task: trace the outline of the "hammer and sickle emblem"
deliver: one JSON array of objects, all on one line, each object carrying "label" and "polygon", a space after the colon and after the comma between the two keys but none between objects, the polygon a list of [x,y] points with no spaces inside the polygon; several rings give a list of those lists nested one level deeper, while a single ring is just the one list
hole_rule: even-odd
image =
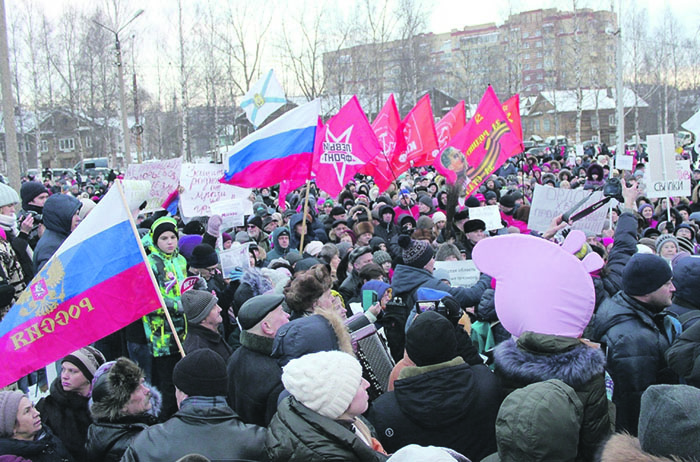
[{"label": "hammer and sickle emblem", "polygon": [[477,113],[475,116],[476,124],[478,124],[483,121],[483,116],[481,114]]}]

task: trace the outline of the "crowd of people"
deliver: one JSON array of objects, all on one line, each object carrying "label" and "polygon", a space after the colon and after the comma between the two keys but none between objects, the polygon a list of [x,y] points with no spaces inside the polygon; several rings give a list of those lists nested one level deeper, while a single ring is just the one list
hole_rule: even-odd
[{"label": "crowd of people", "polygon": [[[697,460],[700,449],[700,259],[697,255],[700,218],[700,169],[693,170],[691,196],[650,199],[645,196],[645,163],[637,161],[634,172],[616,171],[609,156],[591,152],[584,156],[520,156],[509,160],[470,197],[462,197],[460,185],[450,185],[430,168],[413,168],[380,193],[371,177],[357,176],[334,198],[310,184],[280,197],[277,188],[254,189],[250,196],[253,212],[243,226],[225,229],[221,216],[183,217],[164,210],[135,217],[148,261],[166,305],[112,334],[59,360],[59,375],[51,384],[40,370],[0,392],[0,461],[196,461],[217,460],[282,461],[568,461]],[[19,192],[0,182],[0,316],[4,316],[40,269],[118,178],[116,174],[106,178],[24,179]],[[600,233],[578,231],[559,214],[544,233],[528,228],[534,186],[600,190],[613,178],[621,179],[617,198]],[[472,259],[480,274],[470,286],[460,286],[438,262],[460,262]],[[380,372],[359,346],[367,327],[379,343],[392,372]],[[469,211],[496,205],[503,225],[493,230]],[[221,253],[245,247],[249,260],[235,269],[222,267]],[[26,392],[32,384],[48,394],[34,404]],[[189,277],[197,278],[192,289],[181,284]]]}]

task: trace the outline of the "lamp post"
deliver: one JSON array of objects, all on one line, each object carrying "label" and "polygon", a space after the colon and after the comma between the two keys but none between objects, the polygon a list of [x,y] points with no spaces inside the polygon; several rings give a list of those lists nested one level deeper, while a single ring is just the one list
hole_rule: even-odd
[{"label": "lamp post", "polygon": [[122,130],[125,161],[127,167],[130,163],[131,159],[130,144],[130,134],[127,117],[126,99],[124,77],[121,52],[121,45],[119,37],[119,33],[129,25],[133,21],[145,11],[143,9],[139,9],[127,22],[116,30],[114,30],[94,20],[95,24],[105,29],[114,34],[115,40],[116,65],[118,70],[118,75],[120,99],[120,106],[122,122]]}]

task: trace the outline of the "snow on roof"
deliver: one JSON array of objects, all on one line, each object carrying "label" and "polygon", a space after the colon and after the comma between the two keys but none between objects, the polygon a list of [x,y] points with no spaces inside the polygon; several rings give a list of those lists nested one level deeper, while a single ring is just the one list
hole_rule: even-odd
[{"label": "snow on roof", "polygon": [[[607,89],[584,89],[582,92],[582,106],[584,111],[596,109],[596,98],[598,110],[616,109],[616,102],[615,97],[616,93],[614,89],[610,92],[610,97]],[[576,90],[558,90],[554,91],[544,91],[539,94],[551,104],[557,108],[558,112],[575,112],[577,107],[577,101]],[[626,108],[635,106],[635,95],[634,91],[628,88],[624,88],[623,93],[623,101]],[[641,97],[636,97],[636,105],[639,107],[648,107],[648,103],[644,101]]]}]

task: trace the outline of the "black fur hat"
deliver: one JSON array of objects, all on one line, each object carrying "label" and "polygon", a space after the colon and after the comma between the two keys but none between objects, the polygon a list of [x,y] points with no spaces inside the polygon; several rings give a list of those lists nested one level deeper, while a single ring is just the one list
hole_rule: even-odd
[{"label": "black fur hat", "polygon": [[114,363],[111,368],[95,379],[92,394],[92,403],[90,408],[93,418],[98,421],[116,421],[124,414],[120,411],[131,400],[131,395],[139,386],[143,375],[141,370],[137,364],[130,360],[124,357],[120,357]]}]

